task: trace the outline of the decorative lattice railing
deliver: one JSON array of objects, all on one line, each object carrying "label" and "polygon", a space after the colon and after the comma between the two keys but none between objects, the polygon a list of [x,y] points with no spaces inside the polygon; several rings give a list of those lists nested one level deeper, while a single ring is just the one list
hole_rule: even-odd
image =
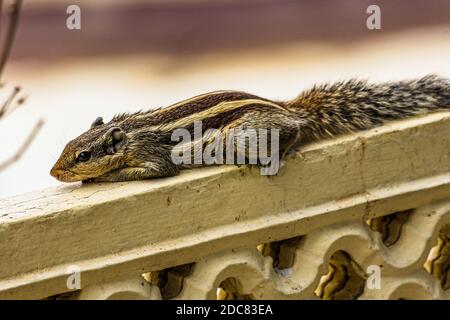
[{"label": "decorative lattice railing", "polygon": [[172,178],[140,182],[84,185],[74,184],[0,200],[0,298],[61,298],[84,299],[123,298],[291,299],[308,298],[343,299],[450,298],[450,226],[450,114],[441,113],[396,123],[363,133],[309,146],[287,161],[277,177],[260,176],[257,168],[225,166],[193,170]]}]

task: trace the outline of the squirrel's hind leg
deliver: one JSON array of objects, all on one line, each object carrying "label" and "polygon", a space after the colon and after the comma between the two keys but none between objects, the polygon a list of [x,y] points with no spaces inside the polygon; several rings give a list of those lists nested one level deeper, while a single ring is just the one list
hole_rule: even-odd
[{"label": "squirrel's hind leg", "polygon": [[[250,112],[227,127],[227,131],[232,129],[240,131],[244,137],[249,130],[256,130],[256,146],[250,147],[251,140],[239,139],[235,141],[234,150],[236,160],[238,152],[247,159],[246,163],[253,164],[249,159],[253,159],[253,163],[262,169],[273,167],[275,160],[279,165],[275,166],[277,170],[264,170],[266,175],[276,175],[278,171],[283,165],[285,158],[294,151],[300,139],[301,123],[291,114],[285,111],[282,111],[274,113],[272,109],[271,112],[257,111],[259,112]],[[266,154],[270,159],[269,163],[260,160],[260,148],[266,150]],[[273,141],[272,136],[276,133],[277,141]],[[260,130],[267,133],[262,136]],[[272,131],[277,130],[277,132]]]}]

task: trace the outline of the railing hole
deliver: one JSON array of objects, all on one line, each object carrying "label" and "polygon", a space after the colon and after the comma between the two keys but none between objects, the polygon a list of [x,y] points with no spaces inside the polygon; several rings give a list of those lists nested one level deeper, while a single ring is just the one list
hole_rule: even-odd
[{"label": "railing hole", "polygon": [[370,229],[381,234],[381,238],[385,246],[389,247],[396,243],[400,238],[403,226],[408,219],[413,209],[408,210],[396,212],[391,214],[370,219],[366,222],[369,225]]},{"label": "railing hole", "polygon": [[443,290],[450,289],[450,224],[448,224],[441,228],[438,236],[437,243],[430,251],[427,260],[424,265],[425,270],[426,270],[432,275],[439,279]]},{"label": "railing hole", "polygon": [[264,256],[268,256],[272,257],[273,261],[273,267],[278,270],[283,270],[287,269],[292,268],[295,258],[295,251],[299,246],[303,237],[304,236],[300,236],[278,241],[271,242],[269,243],[261,244],[257,246],[258,251]]},{"label": "railing hole", "polygon": [[75,296],[76,295],[81,291],[79,290],[75,290],[77,291],[66,292],[59,294],[53,295],[43,299],[44,300],[68,300]]},{"label": "railing hole", "polygon": [[152,285],[158,286],[160,290],[162,299],[172,299],[179,295],[182,291],[183,287],[184,278],[190,275],[193,267],[194,263],[189,263],[191,264],[187,264],[174,267],[168,268],[158,271],[149,272],[142,275],[147,282]]},{"label": "railing hole", "polygon": [[217,300],[251,300],[253,299],[251,295],[249,295],[241,294],[242,290],[242,286],[240,282],[236,279],[231,277],[222,281],[217,289]]},{"label": "railing hole", "polygon": [[321,277],[319,284],[314,293],[323,300],[355,300],[363,293],[366,281],[366,276],[361,268],[351,257],[347,252],[341,250],[335,252],[330,258],[328,265],[328,273]]}]

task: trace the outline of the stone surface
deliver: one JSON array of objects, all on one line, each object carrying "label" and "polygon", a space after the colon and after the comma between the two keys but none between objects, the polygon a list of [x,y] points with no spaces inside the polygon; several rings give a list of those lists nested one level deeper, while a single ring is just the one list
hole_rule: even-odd
[{"label": "stone surface", "polygon": [[[260,175],[256,168],[226,166],[192,170],[172,178],[138,182],[87,185],[73,184],[0,200],[0,298],[42,298],[69,291],[66,285],[69,267],[74,265],[81,269],[81,289],[123,278],[132,278],[146,272],[217,257],[224,252],[253,249],[237,259],[249,263],[244,256],[252,257],[254,266],[262,272],[258,279],[247,278],[244,288],[259,297],[282,298],[291,295],[298,297],[311,296],[321,276],[326,273],[326,261],[336,250],[345,250],[363,267],[370,261],[387,260],[394,275],[397,269],[416,271],[435,240],[443,221],[448,218],[447,205],[439,206],[439,200],[450,198],[450,115],[446,112],[387,125],[370,131],[308,146],[288,160],[277,176],[268,178]],[[304,243],[311,243],[300,248],[298,252],[317,246],[309,257],[314,264],[302,264],[292,272],[302,272],[300,290],[289,281],[283,285],[273,280],[274,274],[270,257],[263,258],[255,248],[258,244],[291,238],[308,234]],[[411,225],[405,224],[405,234],[391,248],[372,248],[372,231],[367,230],[366,220],[398,211],[422,207],[431,203],[439,207],[437,216],[446,218],[419,220]],[[209,277],[216,280],[202,284],[209,286],[209,291],[181,292],[182,296],[212,298],[221,280],[211,271]],[[395,280],[388,297],[394,296],[402,283],[394,285]],[[265,295],[256,284],[270,283]],[[414,239],[415,246],[408,249],[403,239]],[[417,287],[424,276],[420,274],[413,277]],[[397,253],[405,257],[398,260]],[[244,271],[234,268],[241,275]]]}]

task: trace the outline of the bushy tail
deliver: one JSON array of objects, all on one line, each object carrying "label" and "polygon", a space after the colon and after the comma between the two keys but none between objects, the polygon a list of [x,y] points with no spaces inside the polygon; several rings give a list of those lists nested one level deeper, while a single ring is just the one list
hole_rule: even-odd
[{"label": "bushy tail", "polygon": [[353,80],[326,85],[315,86],[311,89],[303,93],[296,99],[287,103],[286,107],[301,117],[306,124],[304,134],[309,135],[313,138],[318,138],[368,129],[382,124],[387,121],[405,118],[419,114],[428,113],[445,109],[450,110],[450,81],[434,75],[430,75],[419,79],[410,81],[389,82],[378,84],[371,84],[365,81]]}]

